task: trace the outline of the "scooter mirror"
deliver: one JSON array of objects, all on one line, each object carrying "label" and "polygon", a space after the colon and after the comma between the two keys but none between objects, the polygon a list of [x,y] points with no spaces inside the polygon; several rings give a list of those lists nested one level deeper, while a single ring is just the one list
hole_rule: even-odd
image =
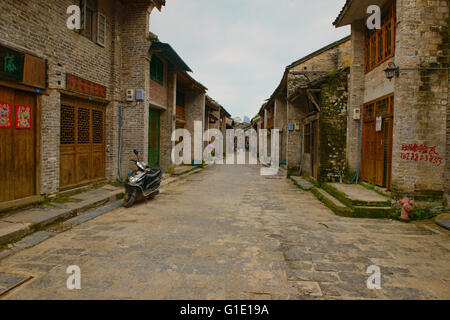
[{"label": "scooter mirror", "polygon": [[133,151],[136,156],[140,153],[135,149],[133,150],[135,151]]}]

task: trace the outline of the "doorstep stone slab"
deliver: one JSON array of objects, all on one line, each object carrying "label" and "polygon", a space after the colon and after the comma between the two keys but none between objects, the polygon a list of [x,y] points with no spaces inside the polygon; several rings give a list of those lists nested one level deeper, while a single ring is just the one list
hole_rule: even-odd
[{"label": "doorstep stone slab", "polygon": [[26,237],[20,241],[14,244],[14,247],[21,248],[19,249],[24,249],[32,247],[38,244],[55,235],[57,233],[45,231],[40,231]]},{"label": "doorstep stone slab", "polygon": [[176,167],[174,170],[174,174],[172,174],[176,176],[181,175],[197,167],[191,166],[179,166],[181,167]]},{"label": "doorstep stone slab", "polygon": [[437,220],[435,223],[440,226],[448,230],[450,230],[450,220]]},{"label": "doorstep stone slab", "polygon": [[43,208],[36,208],[17,213],[3,219],[2,220],[7,222],[14,223],[24,223],[38,227],[42,227],[51,223],[61,218],[68,218],[71,214],[70,210],[64,209],[55,209],[48,207]]},{"label": "doorstep stone slab", "polygon": [[298,183],[303,189],[308,190],[312,189],[314,186],[309,182],[301,177],[296,176],[292,176],[292,179]]},{"label": "doorstep stone slab", "polygon": [[73,199],[80,200],[86,200],[95,199],[99,197],[107,197],[111,192],[112,191],[104,188],[98,188],[100,189],[93,190],[76,195],[72,197]]},{"label": "doorstep stone slab", "polygon": [[360,185],[354,184],[348,184],[330,183],[329,185],[334,188],[340,192],[345,194],[349,199],[353,201],[374,202],[385,202],[389,201],[389,199],[379,194],[372,190],[370,190]]},{"label": "doorstep stone slab", "polygon": [[88,212],[82,215],[75,217],[64,222],[63,225],[66,226],[72,227],[93,219],[111,211],[118,208],[123,205],[123,200],[119,200],[119,201],[114,202],[107,205],[94,210]]},{"label": "doorstep stone slab", "polygon": [[2,221],[0,221],[0,244],[6,243],[18,238],[28,233],[30,224],[28,223],[13,223]]},{"label": "doorstep stone slab", "polygon": [[319,188],[315,189],[324,197],[328,200],[332,202],[335,207],[339,209],[343,209],[347,208],[346,206],[337,199],[328,193],[324,190]]}]

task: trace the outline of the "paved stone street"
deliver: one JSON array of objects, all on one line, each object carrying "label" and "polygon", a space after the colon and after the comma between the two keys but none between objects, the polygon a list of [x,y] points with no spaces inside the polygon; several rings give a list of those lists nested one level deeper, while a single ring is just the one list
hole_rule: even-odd
[{"label": "paved stone street", "polygon": [[[355,219],[338,217],[318,201],[311,193],[302,191],[282,177],[261,178],[257,166],[212,166],[182,182],[167,186],[155,200],[139,204],[129,210],[121,208],[55,236],[34,247],[0,261],[0,273],[13,274],[23,278],[34,277],[3,297],[7,299],[261,299],[341,299],[345,298],[408,299],[450,299],[450,239],[447,233],[438,234],[411,224],[382,220]],[[66,268],[72,264],[81,267],[81,291],[71,291],[66,288]],[[382,274],[381,290],[368,290],[366,269],[371,265],[380,265]]]}]

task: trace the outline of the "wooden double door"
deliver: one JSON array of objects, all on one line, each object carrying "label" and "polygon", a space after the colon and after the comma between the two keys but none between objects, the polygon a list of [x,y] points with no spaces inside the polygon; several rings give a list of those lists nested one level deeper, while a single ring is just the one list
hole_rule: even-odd
[{"label": "wooden double door", "polygon": [[84,100],[77,99],[63,98],[61,104],[61,113],[60,136],[61,141],[60,148],[60,188],[65,189],[85,184],[105,178],[105,106]]},{"label": "wooden double door", "polygon": [[363,115],[362,138],[362,152],[361,175],[363,181],[369,182],[375,185],[386,188],[390,191],[391,183],[392,145],[393,127],[393,96],[390,95],[364,105]]},{"label": "wooden double door", "polygon": [[38,160],[37,147],[39,134],[39,129],[37,103],[36,94],[25,92],[0,86],[0,202],[6,202],[34,196],[38,193],[37,182],[37,174]]}]

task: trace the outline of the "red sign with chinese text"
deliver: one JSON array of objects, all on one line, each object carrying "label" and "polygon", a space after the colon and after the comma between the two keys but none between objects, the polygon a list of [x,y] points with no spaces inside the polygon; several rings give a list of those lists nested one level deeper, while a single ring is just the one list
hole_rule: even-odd
[{"label": "red sign with chinese text", "polygon": [[435,146],[430,147],[426,145],[410,144],[403,144],[402,146],[401,159],[406,160],[418,162],[428,162],[435,165],[439,166],[443,163],[443,159],[440,155]]},{"label": "red sign with chinese text", "polygon": [[92,82],[71,74],[66,74],[66,86],[67,90],[73,91],[96,97],[106,98],[107,91],[106,87],[96,83]]}]

